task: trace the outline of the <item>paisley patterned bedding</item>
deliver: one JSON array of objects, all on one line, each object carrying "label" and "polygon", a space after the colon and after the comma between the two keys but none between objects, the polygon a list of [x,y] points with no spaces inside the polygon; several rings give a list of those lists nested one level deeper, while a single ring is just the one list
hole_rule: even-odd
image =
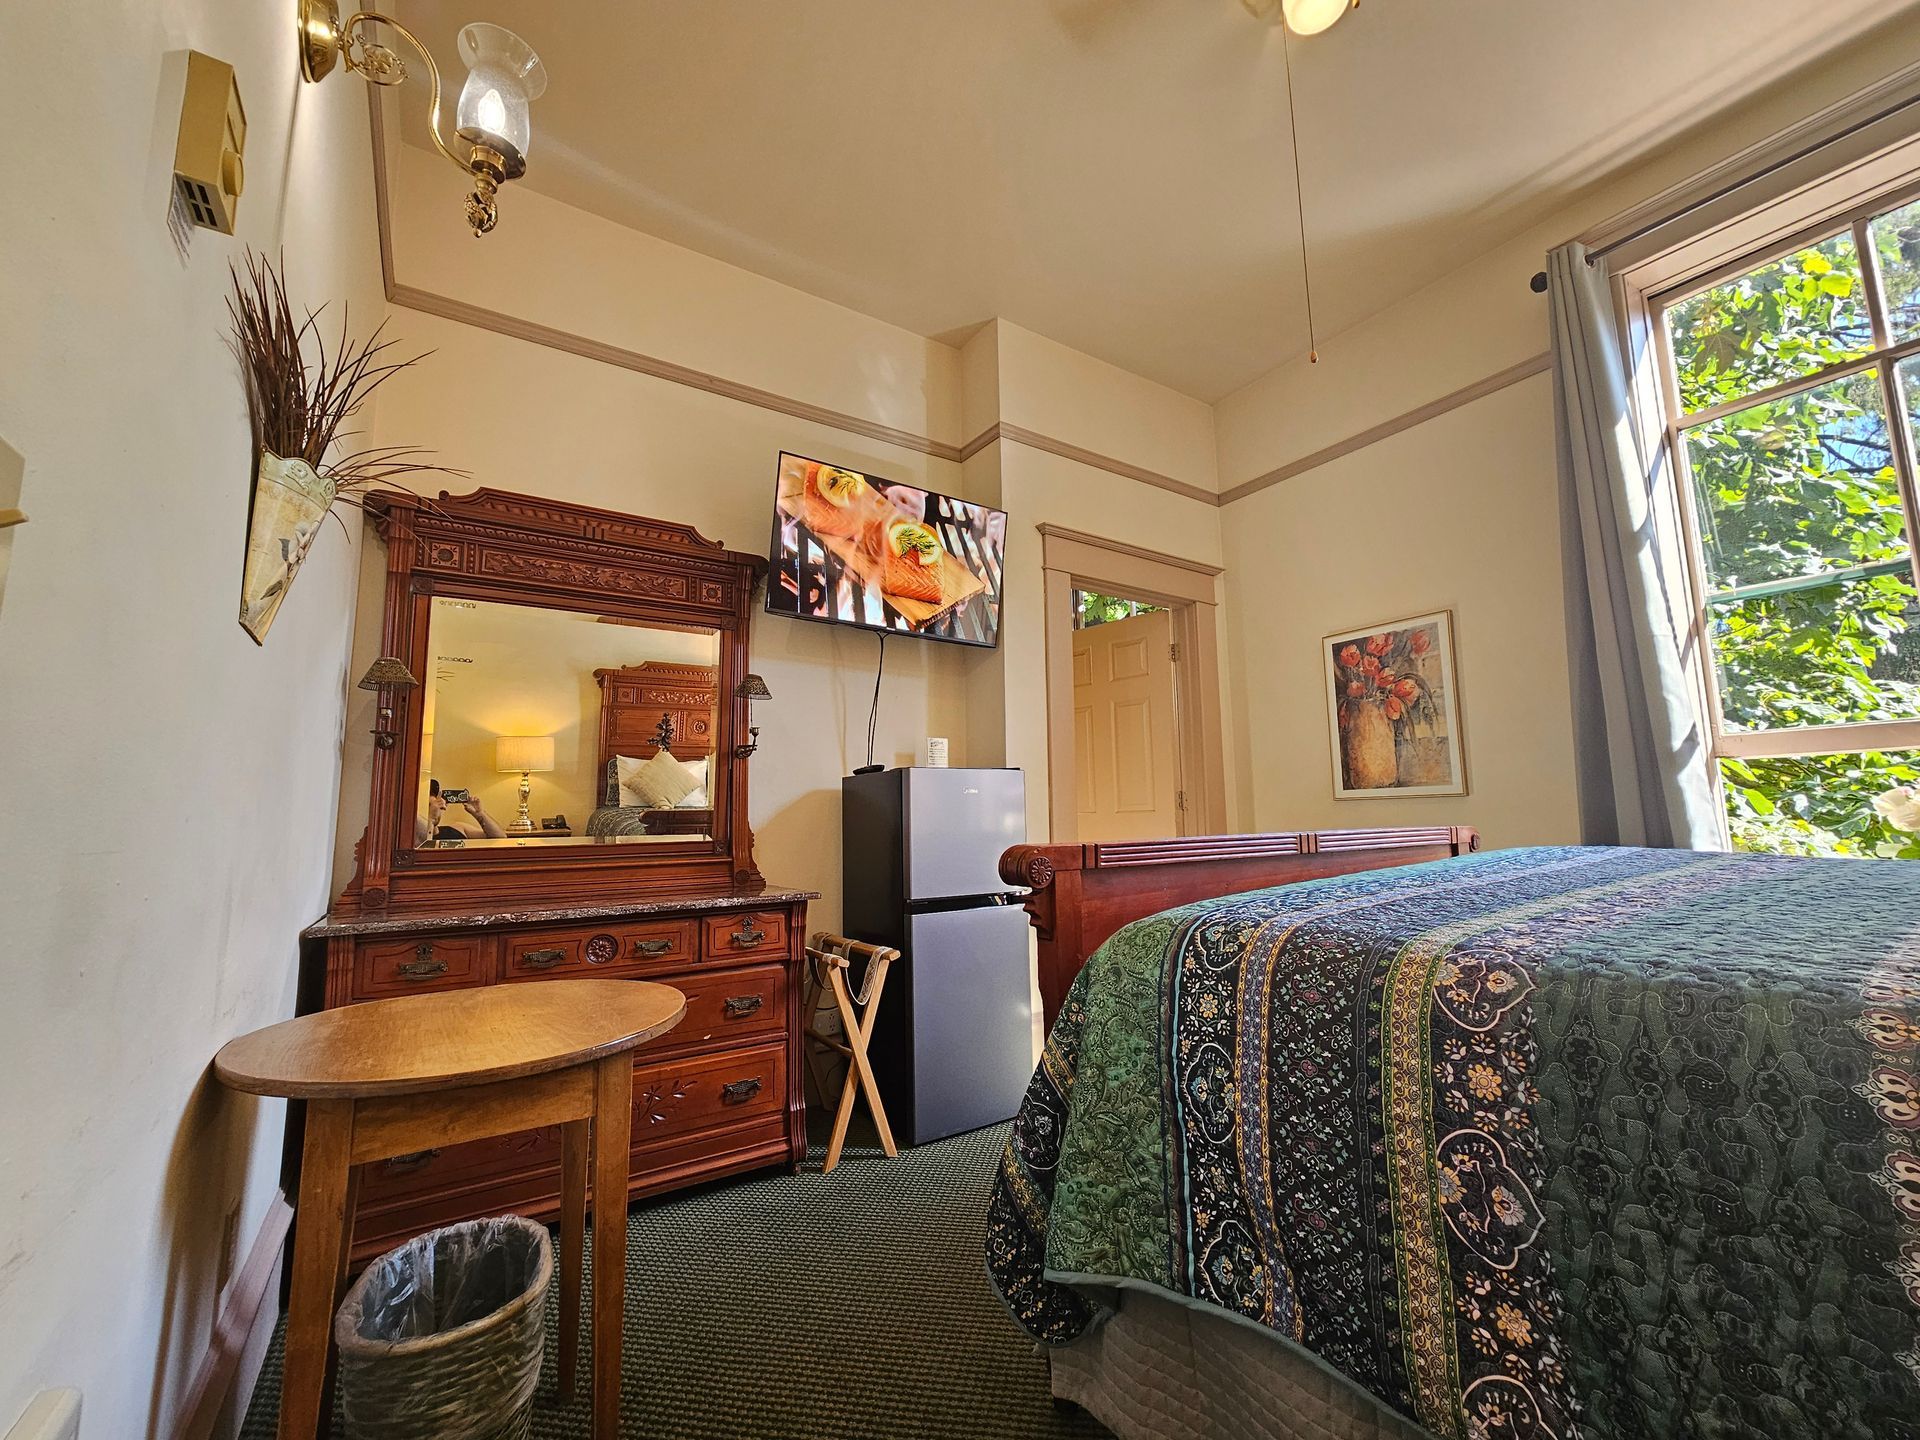
[{"label": "paisley patterned bedding", "polygon": [[599,806],[589,815],[586,834],[596,838],[648,834],[649,817],[658,813],[645,807],[619,805]]},{"label": "paisley patterned bedding", "polygon": [[1139,1286],[1234,1312],[1309,1350],[1364,1390],[1441,1436],[1533,1440],[1555,1437],[1732,1437],[1917,1440],[1920,1421],[1920,869],[1898,863],[1568,847],[1501,852],[1221,898],[1134,923],[1109,941],[1076,979],[1008,1143],[988,1217],[987,1268],[1015,1319],[1039,1340],[1063,1344],[1100,1320],[1102,1292]]}]

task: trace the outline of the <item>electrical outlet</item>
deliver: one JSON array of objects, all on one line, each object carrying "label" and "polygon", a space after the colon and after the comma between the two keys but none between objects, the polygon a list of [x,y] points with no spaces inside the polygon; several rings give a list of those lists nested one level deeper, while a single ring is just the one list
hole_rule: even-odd
[{"label": "electrical outlet", "polygon": [[6,1436],[6,1440],[78,1440],[81,1409],[81,1392],[76,1389],[61,1389],[43,1392],[33,1400]]},{"label": "electrical outlet", "polygon": [[216,1293],[224,1293],[232,1277],[237,1264],[237,1250],[239,1239],[240,1213],[240,1201],[237,1197],[230,1205],[223,1220],[216,1280]]}]

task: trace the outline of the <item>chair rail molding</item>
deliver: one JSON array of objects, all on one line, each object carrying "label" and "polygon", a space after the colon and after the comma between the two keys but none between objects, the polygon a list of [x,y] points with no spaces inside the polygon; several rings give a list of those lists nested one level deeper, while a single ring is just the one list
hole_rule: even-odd
[{"label": "chair rail molding", "polygon": [[1213,490],[1019,426],[998,421],[964,443],[957,444],[685,366],[666,359],[488,308],[400,281],[396,275],[392,240],[390,183],[380,87],[368,86],[376,218],[384,291],[390,304],[692,388],[945,461],[961,463],[994,442],[1007,441],[1043,451],[1215,507],[1221,500]]}]

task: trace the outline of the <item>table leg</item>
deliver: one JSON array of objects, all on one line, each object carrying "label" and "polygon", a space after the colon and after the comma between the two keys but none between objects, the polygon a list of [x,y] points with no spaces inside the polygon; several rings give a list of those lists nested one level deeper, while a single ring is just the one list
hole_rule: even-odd
[{"label": "table leg", "polygon": [[562,1395],[570,1398],[574,1392],[579,1344],[580,1309],[586,1227],[590,1140],[590,1120],[585,1118],[562,1125],[562,1204],[560,1234],[560,1292],[559,1387]]},{"label": "table leg", "polygon": [[314,1440],[332,1420],[320,1410],[327,1389],[332,1321],[341,1295],[349,1246],[352,1188],[351,1145],[354,1103],[350,1100],[317,1100],[308,1102],[283,1367],[278,1440]]},{"label": "table leg", "polygon": [[633,1057],[624,1052],[597,1062],[595,1083],[593,1209],[594,1231],[593,1335],[593,1440],[618,1440],[624,1296],[627,1205],[630,1184]]},{"label": "table leg", "polygon": [[346,1290],[352,1250],[353,1226],[364,1165],[350,1166],[343,1212],[345,1217],[340,1245],[333,1294],[333,1311],[329,1318],[327,1361],[321,1395],[319,1434],[328,1435],[332,1427],[338,1363],[337,1346],[332,1343],[332,1324]]}]

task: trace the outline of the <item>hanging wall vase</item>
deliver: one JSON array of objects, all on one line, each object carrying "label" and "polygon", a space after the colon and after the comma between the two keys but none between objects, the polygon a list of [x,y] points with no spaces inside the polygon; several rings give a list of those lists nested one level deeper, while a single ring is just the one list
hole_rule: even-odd
[{"label": "hanging wall vase", "polygon": [[254,642],[261,644],[336,496],[336,482],[315,472],[303,459],[284,459],[264,449],[259,456],[251,506],[239,621]]},{"label": "hanging wall vase", "polygon": [[342,442],[356,433],[348,423],[380,385],[419,360],[392,358],[393,342],[382,338],[384,324],[360,341],[352,338],[343,306],[337,341],[321,335],[316,310],[297,318],[279,273],[263,258],[248,253],[244,277],[236,267],[228,307],[233,329],[229,344],[240,364],[257,460],[250,501],[239,623],[261,645],[332,505],[358,506],[365,495],[385,487],[404,487],[404,478],[430,472],[465,475],[430,462],[417,447],[385,446],[348,451]]}]

